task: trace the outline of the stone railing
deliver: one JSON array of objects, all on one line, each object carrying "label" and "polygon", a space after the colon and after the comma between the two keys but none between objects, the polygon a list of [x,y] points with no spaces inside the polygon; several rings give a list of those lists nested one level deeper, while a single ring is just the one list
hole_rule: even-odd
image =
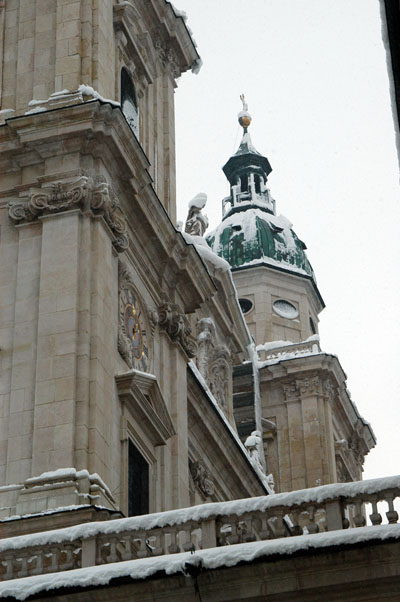
[{"label": "stone railing", "polygon": [[261,346],[256,348],[260,361],[264,361],[277,360],[294,357],[299,357],[303,355],[308,355],[312,353],[317,353],[321,352],[319,341],[317,339],[313,340],[308,340],[297,343],[283,345],[267,349],[265,349]]},{"label": "stone railing", "polygon": [[82,524],[67,528],[0,540],[1,581],[45,573],[51,573],[92,566],[234,544],[296,536],[365,526],[369,517],[372,529],[387,520],[389,529],[391,524],[398,522],[398,514],[394,507],[394,500],[400,497],[400,476],[324,486],[291,492],[228,502],[214,503],[150,515]]}]

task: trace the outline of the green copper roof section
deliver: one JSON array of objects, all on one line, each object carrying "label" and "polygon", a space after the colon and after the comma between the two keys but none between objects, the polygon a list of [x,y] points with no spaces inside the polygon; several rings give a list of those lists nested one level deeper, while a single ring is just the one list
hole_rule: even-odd
[{"label": "green copper roof section", "polygon": [[291,223],[284,216],[276,216],[261,208],[247,203],[245,206],[236,208],[227,214],[220,225],[206,237],[209,246],[220,256],[227,260],[233,269],[260,264],[267,264],[277,268],[291,271],[297,274],[314,278],[314,273],[305,253],[305,245],[297,236],[291,228]]}]

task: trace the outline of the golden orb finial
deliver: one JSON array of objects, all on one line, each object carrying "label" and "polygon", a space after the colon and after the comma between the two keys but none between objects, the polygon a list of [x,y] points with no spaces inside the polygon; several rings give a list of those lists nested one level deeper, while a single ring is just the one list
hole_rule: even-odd
[{"label": "golden orb finial", "polygon": [[243,110],[239,112],[238,117],[239,124],[246,130],[250,126],[252,118],[248,111],[248,107],[244,94],[241,94],[240,97],[241,100],[243,105]]}]

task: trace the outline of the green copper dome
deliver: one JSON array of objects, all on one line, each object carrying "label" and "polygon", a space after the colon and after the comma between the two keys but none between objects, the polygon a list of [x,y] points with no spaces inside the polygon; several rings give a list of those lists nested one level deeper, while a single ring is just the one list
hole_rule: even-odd
[{"label": "green copper dome", "polygon": [[291,223],[284,216],[275,216],[263,207],[248,203],[243,203],[242,206],[235,207],[227,214],[220,225],[207,236],[206,240],[214,252],[228,261],[232,269],[236,269],[259,264],[266,264],[278,268],[291,271],[301,275],[314,277],[314,273],[305,253],[305,245],[297,236],[291,228]]},{"label": "green copper dome", "polygon": [[267,179],[272,169],[267,158],[261,155],[253,146],[248,129],[251,119],[245,99],[242,94],[243,110],[239,114],[239,122],[243,129],[243,136],[237,152],[224,165],[223,170],[230,184],[230,194],[223,202],[223,208],[230,205],[219,226],[206,237],[207,242],[216,254],[228,261],[232,269],[238,269],[254,265],[265,264],[276,268],[312,278],[315,284],[314,273],[305,253],[306,247],[291,228],[292,224],[285,217],[276,215],[275,203],[267,186]]}]

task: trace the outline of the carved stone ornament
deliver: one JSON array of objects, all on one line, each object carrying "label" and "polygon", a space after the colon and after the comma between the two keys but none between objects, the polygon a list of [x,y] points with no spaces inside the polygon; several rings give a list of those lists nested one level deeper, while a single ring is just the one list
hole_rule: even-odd
[{"label": "carved stone ornament", "polygon": [[124,252],[129,247],[126,222],[117,199],[113,193],[109,184],[105,182],[97,182],[92,178],[82,176],[71,182],[56,182],[47,187],[31,192],[27,200],[12,201],[8,205],[9,217],[16,222],[27,222],[32,221],[43,215],[47,215],[78,208],[86,212],[91,211],[93,215],[102,216],[113,234],[113,245],[118,252]]},{"label": "carved stone ornament", "polygon": [[230,362],[229,364],[230,356],[229,349],[224,345],[217,345],[213,351],[213,356],[209,366],[209,375],[210,389],[221,408],[225,409],[227,401],[230,373]]},{"label": "carved stone ornament", "polygon": [[189,460],[189,467],[191,476],[196,487],[204,497],[209,497],[213,495],[215,490],[214,484],[206,468],[198,461],[193,461],[193,462]]},{"label": "carved stone ornament", "polygon": [[166,70],[170,71],[172,75],[176,78],[180,77],[181,73],[176,55],[166,42],[163,41],[161,37],[156,37],[154,44],[155,50],[162,65]]},{"label": "carved stone ornament", "polygon": [[323,390],[324,395],[325,395],[330,403],[332,403],[334,399],[335,395],[335,388],[331,380],[329,379],[325,379],[322,384]]},{"label": "carved stone ornament", "polygon": [[308,377],[304,379],[298,380],[296,381],[296,385],[299,391],[301,396],[308,395],[314,395],[320,393],[320,380],[318,376],[313,377]]},{"label": "carved stone ornament", "polygon": [[298,390],[295,382],[291,382],[293,383],[288,383],[283,385],[283,389],[285,396],[286,401],[293,400],[298,398]]},{"label": "carved stone ornament", "polygon": [[214,347],[215,327],[212,318],[202,318],[197,323],[197,332],[198,334],[197,339],[198,349],[197,362],[199,371],[205,380],[208,382],[209,376],[209,362],[213,347]]},{"label": "carved stone ornament", "polygon": [[190,201],[188,213],[185,224],[185,232],[191,235],[198,236],[203,236],[209,224],[209,221],[206,215],[203,215],[202,210],[205,206],[207,201],[207,195],[204,193],[199,193]]},{"label": "carved stone ornament", "polygon": [[171,303],[165,298],[164,301],[158,308],[158,323],[168,334],[172,341],[176,341],[180,343],[189,358],[195,357],[197,353],[197,345],[195,339],[191,334],[192,330],[187,317],[183,312],[179,305]]},{"label": "carved stone ornament", "polygon": [[147,320],[147,313],[137,295],[132,276],[128,268],[121,262],[119,262],[118,268],[119,284],[118,282],[119,294],[119,313],[118,336],[118,350],[121,355],[130,368],[134,368],[143,372],[148,371],[150,362],[150,343],[148,335]]}]

